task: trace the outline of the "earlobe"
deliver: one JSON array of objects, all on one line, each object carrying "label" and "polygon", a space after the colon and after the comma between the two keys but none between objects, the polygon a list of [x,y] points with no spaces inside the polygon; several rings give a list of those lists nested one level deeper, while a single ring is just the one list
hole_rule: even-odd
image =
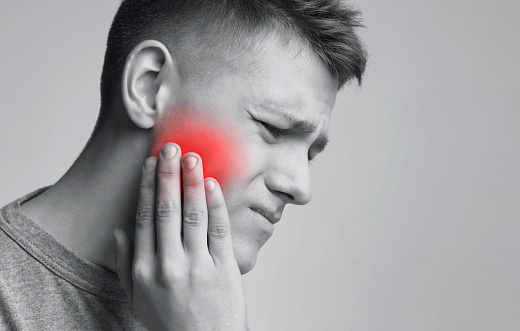
[{"label": "earlobe", "polygon": [[164,107],[173,96],[174,89],[179,77],[178,72],[169,52],[163,44],[155,40],[147,40],[142,42],[133,49],[128,56],[122,74],[122,101],[129,117],[137,126],[144,129],[148,129],[154,126],[159,114],[163,111]]}]

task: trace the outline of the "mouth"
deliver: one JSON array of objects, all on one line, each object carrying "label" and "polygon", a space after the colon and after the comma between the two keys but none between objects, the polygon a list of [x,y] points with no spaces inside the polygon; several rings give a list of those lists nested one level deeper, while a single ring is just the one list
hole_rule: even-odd
[{"label": "mouth", "polygon": [[274,231],[274,224],[258,210],[250,208],[253,213],[252,221],[264,232],[269,234],[271,236]]},{"label": "mouth", "polygon": [[275,216],[275,215],[260,209],[256,208],[249,208],[253,211],[260,215],[269,222],[274,225],[275,224],[280,220],[280,217]]}]

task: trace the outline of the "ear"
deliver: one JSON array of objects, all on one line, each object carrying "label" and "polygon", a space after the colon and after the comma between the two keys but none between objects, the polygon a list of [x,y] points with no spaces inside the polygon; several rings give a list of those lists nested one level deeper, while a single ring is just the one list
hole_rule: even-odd
[{"label": "ear", "polygon": [[165,106],[175,98],[175,94],[178,90],[180,79],[178,72],[177,64],[173,62],[171,55],[165,46],[158,41],[152,40],[146,40],[137,45],[130,53],[127,58],[122,74],[122,101],[131,120],[139,127],[144,129],[148,129],[154,126],[159,114],[164,110]]}]

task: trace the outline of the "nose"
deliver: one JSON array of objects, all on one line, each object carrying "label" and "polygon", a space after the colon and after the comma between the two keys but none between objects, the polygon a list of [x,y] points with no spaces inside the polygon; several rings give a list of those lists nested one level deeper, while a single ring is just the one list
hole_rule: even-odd
[{"label": "nose", "polygon": [[298,205],[304,205],[311,201],[312,195],[312,186],[309,165],[306,152],[302,158],[302,154],[296,155],[289,153],[284,153],[278,156],[278,162],[273,162],[270,170],[265,177],[267,187],[273,192],[281,197],[286,203],[290,203]]}]

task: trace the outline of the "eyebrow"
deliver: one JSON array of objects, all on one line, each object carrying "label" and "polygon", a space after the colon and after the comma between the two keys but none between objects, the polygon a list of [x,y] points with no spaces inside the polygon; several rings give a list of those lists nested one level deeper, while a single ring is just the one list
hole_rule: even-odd
[{"label": "eyebrow", "polygon": [[[282,118],[286,121],[290,123],[293,127],[302,132],[306,134],[314,134],[317,130],[317,126],[313,123],[306,120],[300,119],[293,115],[285,112],[279,107],[275,105],[271,104],[264,104],[260,106],[266,110]],[[322,152],[326,147],[329,142],[329,138],[325,134],[321,134],[316,140],[314,144],[318,152]]]}]

